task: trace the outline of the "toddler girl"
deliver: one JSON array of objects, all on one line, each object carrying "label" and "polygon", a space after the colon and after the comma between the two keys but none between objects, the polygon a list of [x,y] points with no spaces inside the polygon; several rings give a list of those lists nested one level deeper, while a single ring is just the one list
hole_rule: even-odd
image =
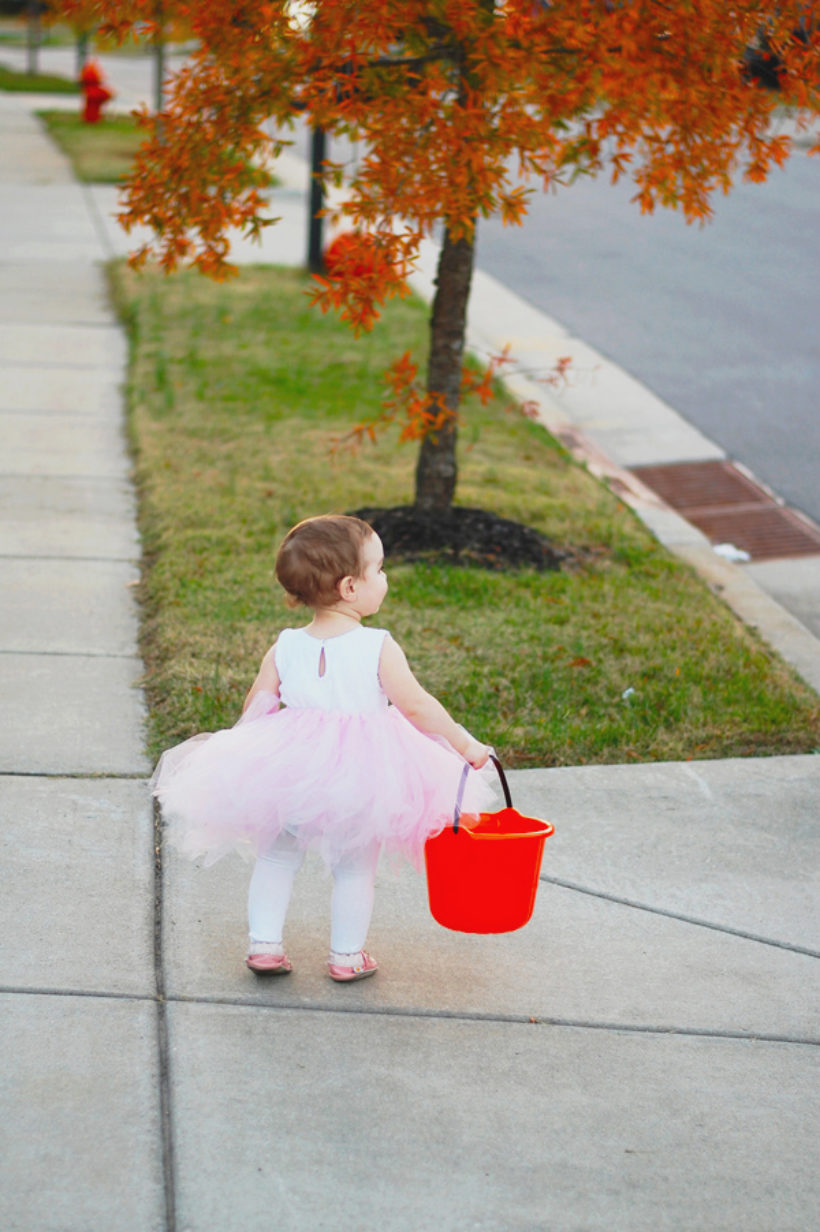
[{"label": "toddler girl", "polygon": [[[313,616],[305,627],[285,629],[264,658],[235,728],[195,737],[163,755],[152,782],[172,841],[185,855],[211,863],[232,849],[248,850],[257,856],[249,893],[249,967],[257,973],[288,973],[292,968],[283,945],[283,929],[295,876],[309,847],[319,851],[333,873],[329,974],[337,982],[371,976],[379,964],[363,949],[372,913],[377,860],[382,849],[404,853],[419,867],[425,840],[450,820],[465,761],[478,770],[487,762],[491,750],[471,737],[415,679],[402,651],[386,630],[364,627],[362,620],[378,612],[387,591],[382,543],[367,523],[355,517],[328,515],[302,521],[285,536],[276,560],[276,574],[292,606],[305,605]],[[470,775],[463,810],[474,813],[489,806],[494,793],[482,776]]]}]

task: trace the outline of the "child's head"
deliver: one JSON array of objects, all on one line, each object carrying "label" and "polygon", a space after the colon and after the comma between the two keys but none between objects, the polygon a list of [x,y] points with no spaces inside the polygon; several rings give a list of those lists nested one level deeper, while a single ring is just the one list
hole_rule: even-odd
[{"label": "child's head", "polygon": [[338,584],[346,577],[359,578],[363,574],[363,548],[374,533],[372,527],[359,518],[345,515],[323,515],[303,520],[287,534],[278,552],[275,569],[277,578],[286,592],[288,605],[292,607],[303,605],[313,608],[333,605],[339,598]]}]

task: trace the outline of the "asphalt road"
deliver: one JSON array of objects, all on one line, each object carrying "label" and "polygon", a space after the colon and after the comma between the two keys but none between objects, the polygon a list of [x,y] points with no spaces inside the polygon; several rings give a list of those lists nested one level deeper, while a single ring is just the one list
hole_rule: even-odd
[{"label": "asphalt road", "polygon": [[478,265],[639,379],[798,509],[820,522],[820,159],[798,149],[783,169],[774,171],[765,185],[738,184],[730,195],[716,200],[714,219],[704,227],[688,226],[677,212],[661,210],[648,217],[628,200],[635,190],[627,183],[612,187],[605,176],[534,197],[523,227],[505,227],[497,220],[481,221],[478,238]]}]

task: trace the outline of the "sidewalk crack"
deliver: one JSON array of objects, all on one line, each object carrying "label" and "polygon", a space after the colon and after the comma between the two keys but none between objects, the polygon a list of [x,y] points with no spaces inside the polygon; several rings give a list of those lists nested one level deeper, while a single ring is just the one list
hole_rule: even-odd
[{"label": "sidewalk crack", "polygon": [[153,835],[154,889],[153,914],[154,951],[154,970],[156,994],[158,1070],[163,1173],[166,1219],[166,1232],[176,1232],[176,1210],[173,1117],[170,1070],[170,1047],[163,956],[163,873],[161,819],[156,801],[154,801]]},{"label": "sidewalk crack", "polygon": [[565,889],[681,922],[734,936],[761,944],[815,958],[820,958],[820,951],[793,943],[778,940],[685,914],[658,907],[588,887],[543,873],[539,880]]},{"label": "sidewalk crack", "polygon": [[[745,1031],[723,1028],[557,1017],[552,1015],[451,1010],[406,1006],[333,1005],[327,1002],[305,1003],[277,1003],[239,997],[212,995],[191,996],[182,994],[164,996],[110,991],[11,986],[0,985],[0,995],[82,998],[156,1003],[164,1017],[168,1007],[176,1005],[225,1007],[261,1012],[298,1013],[434,1020],[564,1028],[639,1035],[657,1035],[756,1043],[768,1043],[820,1047],[820,1037],[758,1030]],[[163,1037],[165,1064],[161,1077],[166,1086],[166,1098],[170,1094],[168,1082],[168,1039],[166,1030]],[[165,1173],[169,1187],[166,1193],[173,1201],[174,1177]],[[173,1162],[172,1142],[169,1142],[165,1163],[168,1168]],[[162,1109],[168,1114],[167,1131],[171,1130],[170,1103],[168,1098]],[[176,1232],[169,1213],[168,1232]]]}]

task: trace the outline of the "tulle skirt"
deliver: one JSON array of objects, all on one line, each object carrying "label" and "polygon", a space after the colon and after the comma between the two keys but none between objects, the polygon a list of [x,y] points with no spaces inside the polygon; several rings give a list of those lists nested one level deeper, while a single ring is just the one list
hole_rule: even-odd
[{"label": "tulle skirt", "polygon": [[[394,707],[362,714],[291,708],[265,713],[264,701],[258,698],[256,708],[234,728],[196,737],[164,753],[152,780],[152,789],[160,804],[170,842],[185,855],[211,864],[232,850],[248,856],[263,854],[283,830],[294,836],[299,844],[319,851],[328,864],[377,840],[387,852],[404,854],[417,868],[421,866],[425,841],[451,821],[465,762],[446,742],[420,733]],[[493,775],[469,771],[462,810],[473,814],[494,807]]]}]

